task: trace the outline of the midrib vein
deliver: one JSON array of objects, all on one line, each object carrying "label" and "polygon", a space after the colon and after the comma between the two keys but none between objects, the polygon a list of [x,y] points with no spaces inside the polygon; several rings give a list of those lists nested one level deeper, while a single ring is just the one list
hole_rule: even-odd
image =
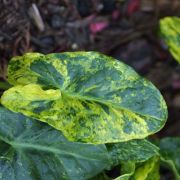
[{"label": "midrib vein", "polygon": [[67,91],[62,91],[60,90],[63,96],[63,94],[66,96],[68,96],[72,98],[76,98],[80,100],[85,100],[92,101],[104,104],[108,106],[109,107],[115,108],[126,111],[130,113],[135,113],[133,114],[139,115],[145,117],[153,118],[159,121],[162,121],[162,119],[158,118],[157,117],[146,114],[143,114],[139,112],[131,110],[132,109],[128,109],[124,107],[120,106],[119,105],[112,102],[105,101],[101,99],[93,98],[94,97],[83,96],[79,94],[75,94]]}]

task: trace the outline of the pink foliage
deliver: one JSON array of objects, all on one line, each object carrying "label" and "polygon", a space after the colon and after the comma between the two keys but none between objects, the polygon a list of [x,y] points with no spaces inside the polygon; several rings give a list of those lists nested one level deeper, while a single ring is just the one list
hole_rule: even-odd
[{"label": "pink foliage", "polygon": [[108,28],[109,23],[106,21],[103,21],[99,22],[95,22],[91,23],[89,27],[91,32],[94,34],[100,32],[106,28],[107,26]]},{"label": "pink foliage", "polygon": [[117,20],[119,18],[120,14],[119,10],[114,10],[112,13],[112,19]]}]

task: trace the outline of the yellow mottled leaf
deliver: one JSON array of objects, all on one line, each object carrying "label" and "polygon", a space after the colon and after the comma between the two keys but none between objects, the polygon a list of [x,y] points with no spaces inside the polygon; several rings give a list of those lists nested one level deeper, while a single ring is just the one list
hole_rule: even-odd
[{"label": "yellow mottled leaf", "polygon": [[20,112],[28,116],[33,117],[41,121],[46,122],[57,129],[61,130],[66,137],[72,141],[77,141],[101,144],[101,143],[118,142],[127,141],[133,139],[141,139],[160,130],[164,125],[167,118],[167,108],[164,100],[159,91],[148,81],[137,74],[133,69],[121,62],[112,58],[96,52],[68,52],[66,53],[58,53],[46,55],[35,53],[28,53],[21,57],[16,57],[11,60],[8,69],[8,76],[9,82],[15,86],[5,92],[1,99],[2,104],[11,110],[16,112]]},{"label": "yellow mottled leaf", "polygon": [[164,39],[167,44],[172,55],[180,64],[180,18],[178,17],[167,17],[160,20],[160,30],[162,38]]}]

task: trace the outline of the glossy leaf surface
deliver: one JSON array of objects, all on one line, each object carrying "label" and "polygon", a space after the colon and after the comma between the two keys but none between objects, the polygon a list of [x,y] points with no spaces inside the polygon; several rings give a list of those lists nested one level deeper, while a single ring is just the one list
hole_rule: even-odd
[{"label": "glossy leaf surface", "polygon": [[[109,152],[110,157],[111,161],[111,170],[115,167],[119,166],[120,174],[122,174],[118,177],[114,179],[117,180],[127,180],[134,179],[135,175],[137,176],[136,180],[138,180],[140,168],[140,166],[142,170],[145,177],[149,176],[150,172],[152,172],[152,170],[147,170],[152,166],[154,167],[153,163],[154,161],[150,159],[156,158],[155,157],[159,159],[159,148],[147,140],[143,139],[144,140],[131,140],[131,141],[112,144],[108,144],[106,145]],[[96,179],[99,179],[112,180],[113,178],[105,176],[104,173],[102,173],[98,175]],[[156,164],[157,162],[159,167],[159,161],[155,160]]]},{"label": "glossy leaf surface", "polygon": [[176,17],[165,17],[167,18],[163,18],[160,22],[160,30],[162,38],[164,39],[167,44],[172,55],[180,64],[180,18]]},{"label": "glossy leaf surface", "polygon": [[32,119],[26,117],[20,114],[14,113],[0,106],[0,176],[0,180],[33,180],[37,179],[48,180],[70,179],[74,180],[78,179],[82,180],[90,178],[101,172],[105,168],[109,165],[109,159],[107,151],[105,145],[94,145],[79,143],[73,143],[66,140],[60,131],[55,130],[55,129],[48,125]]},{"label": "glossy leaf surface", "polygon": [[148,141],[144,139],[142,140],[132,140],[127,142],[123,142],[109,145],[107,145],[108,150],[110,154],[112,162],[112,165],[116,166],[117,165],[126,162],[136,162],[134,163],[142,162],[146,161],[151,158],[159,155],[159,148],[153,144]]},{"label": "glossy leaf surface", "polygon": [[135,71],[128,66],[110,57],[94,52],[74,52],[72,53],[64,53],[44,55],[36,53],[28,53],[21,57],[16,57],[11,60],[8,70],[9,78],[9,82],[16,86],[5,92],[2,98],[3,105],[13,111],[22,113],[26,115],[40,120],[49,124],[55,128],[61,130],[66,137],[72,141],[90,142],[99,144],[103,143],[127,141],[133,139],[141,139],[160,130],[164,126],[167,116],[167,107],[159,91],[148,81],[139,76]]},{"label": "glossy leaf surface", "polygon": [[159,148],[147,140],[143,139],[144,140],[132,140],[127,142],[123,142],[109,145],[107,145],[108,151],[109,151],[112,163],[112,166],[116,166],[119,165],[121,170],[121,175],[115,179],[118,180],[132,180],[130,179],[137,180],[146,180],[150,179],[150,177],[154,178],[154,180],[158,179],[159,175]]}]

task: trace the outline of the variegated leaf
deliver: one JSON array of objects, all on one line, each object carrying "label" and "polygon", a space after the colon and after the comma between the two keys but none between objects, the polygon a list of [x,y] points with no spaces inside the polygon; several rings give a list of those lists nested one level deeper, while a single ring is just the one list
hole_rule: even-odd
[{"label": "variegated leaf", "polygon": [[119,61],[107,56],[94,52],[72,52],[70,53],[63,53],[44,55],[37,53],[28,53],[21,57],[16,57],[11,60],[8,70],[9,82],[15,86],[4,93],[1,100],[4,106],[16,112],[20,112],[28,116],[41,120],[62,131],[69,140],[96,143],[103,143],[127,141],[132,139],[143,138],[158,131],[164,126],[167,116],[167,108],[164,100],[159,91],[148,81],[139,76],[133,69]]},{"label": "variegated leaf", "polygon": [[159,158],[160,157],[157,156],[153,157],[147,161],[143,163],[138,167],[136,168],[135,172],[132,177],[133,180],[160,180],[159,168],[160,162]]},{"label": "variegated leaf", "polygon": [[93,177],[109,166],[110,162],[108,152],[105,145],[96,145],[70,142],[63,136],[61,132],[44,123],[35,120],[27,117],[19,113],[14,113],[0,106],[0,179],[3,180],[84,180]]},{"label": "variegated leaf", "polygon": [[145,139],[141,139],[139,140],[129,140],[131,141],[117,143],[109,144],[106,145],[108,149],[110,156],[111,156],[112,166],[115,166],[119,164],[125,163],[130,161],[135,163],[144,162],[155,156],[159,156],[159,148],[147,140]]},{"label": "variegated leaf", "polygon": [[121,165],[121,174],[123,175],[121,175],[114,180],[130,180],[133,175],[135,171],[135,167],[136,167],[134,162],[127,162],[122,164]]},{"label": "variegated leaf", "polygon": [[158,180],[160,179],[159,168],[159,158],[157,155],[156,157],[152,157],[152,158],[140,164],[139,165],[131,162],[127,163],[125,163],[122,165],[123,171],[124,169],[123,175],[122,175],[115,179],[116,180]]},{"label": "variegated leaf", "polygon": [[180,18],[178,17],[167,17],[160,20],[160,30],[162,38],[164,39],[168,46],[171,53],[176,60],[180,63]]},{"label": "variegated leaf", "polygon": [[[134,177],[136,173],[135,171],[137,170],[137,174],[139,174],[139,169],[140,166],[144,174],[143,175],[144,177],[148,177],[151,170],[149,170],[145,167],[151,167],[152,162],[151,164],[152,159],[156,157],[159,159],[159,148],[147,140],[145,139],[141,139],[143,140],[132,140],[125,142],[116,143],[110,144],[106,144],[110,156],[111,164],[111,169],[112,169],[119,166],[120,172],[120,176],[114,179],[117,180],[128,180],[135,179]],[[104,172],[100,174],[99,174],[96,179],[100,179],[111,180],[113,179],[111,177],[107,177],[107,176]],[[138,175],[136,179],[136,180],[140,180],[138,178],[139,175]],[[155,161],[158,163],[159,165],[159,161]]]}]

